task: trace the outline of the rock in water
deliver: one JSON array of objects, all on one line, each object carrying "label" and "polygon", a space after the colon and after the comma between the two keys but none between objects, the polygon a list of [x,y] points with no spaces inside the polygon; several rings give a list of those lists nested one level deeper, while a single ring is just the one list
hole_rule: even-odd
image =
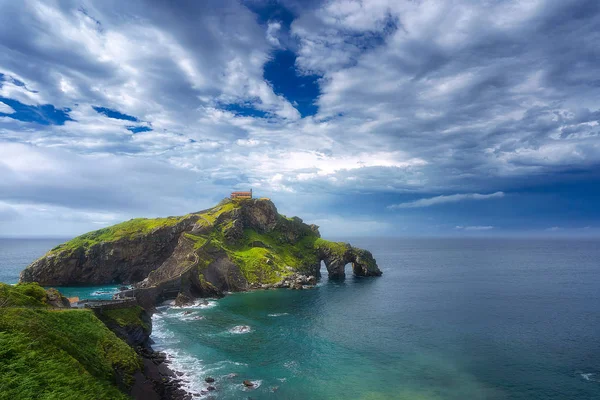
[{"label": "rock in water", "polygon": [[[194,303],[194,299],[189,296],[188,295],[181,292],[179,292],[175,300],[174,306],[180,307],[190,305]],[[190,313],[191,312],[187,311],[183,313],[186,315]]]},{"label": "rock in water", "polygon": [[[360,276],[378,276],[382,274],[370,252],[353,247],[346,243],[331,242],[321,238],[316,225],[307,225],[299,217],[288,218],[278,213],[274,204],[268,199],[225,200],[215,207],[180,217],[149,219],[138,218],[82,235],[53,249],[21,272],[21,282],[37,282],[45,286],[63,286],[119,283],[134,284],[134,288],[121,291],[120,298],[134,296],[142,307],[152,309],[158,302],[177,298],[176,305],[188,305],[194,298],[220,296],[229,291],[243,291],[249,288],[289,287],[299,289],[316,283],[322,260],[326,265],[330,278],[344,278],[344,266],[351,263],[353,274]],[[285,279],[296,273],[300,279]]]},{"label": "rock in water", "polygon": [[254,383],[252,381],[248,380],[244,380],[243,383],[244,386],[247,387],[254,387]]}]

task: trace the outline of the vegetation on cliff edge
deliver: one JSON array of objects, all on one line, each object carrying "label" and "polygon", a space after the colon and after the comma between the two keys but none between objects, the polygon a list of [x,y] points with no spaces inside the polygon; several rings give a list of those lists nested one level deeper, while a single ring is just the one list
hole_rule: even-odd
[{"label": "vegetation on cliff edge", "polygon": [[142,317],[144,310],[139,306],[132,306],[132,307],[108,310],[102,310],[102,317],[109,321],[114,321],[118,325],[122,327],[130,327],[139,326],[146,330],[150,330],[150,326],[147,323],[143,321]]},{"label": "vegetation on cliff edge", "polygon": [[173,226],[188,216],[181,217],[173,217],[149,219],[145,218],[137,218],[84,234],[57,246],[49,252],[52,253],[63,251],[72,251],[78,248],[88,248],[99,243],[116,241],[125,238],[130,239],[148,234],[160,228]]},{"label": "vegetation on cliff edge", "polygon": [[133,373],[142,367],[140,361],[134,350],[107,328],[89,309],[54,309],[47,307],[42,295],[43,289],[35,284],[21,284],[12,286],[0,283],[0,388],[1,398],[22,399],[128,399],[126,395],[117,388],[117,384],[127,386],[131,384]]}]

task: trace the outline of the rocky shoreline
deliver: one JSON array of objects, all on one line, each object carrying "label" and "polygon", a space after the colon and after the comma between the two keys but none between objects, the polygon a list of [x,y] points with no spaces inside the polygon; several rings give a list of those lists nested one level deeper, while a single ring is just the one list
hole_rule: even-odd
[{"label": "rocky shoreline", "polygon": [[[212,384],[216,381],[211,377],[205,378],[206,387],[199,391],[188,391],[185,387],[186,381],[183,377],[184,373],[171,368],[169,356],[163,352],[154,351],[148,343],[143,346],[139,346],[136,350],[144,359],[144,371],[148,381],[133,387],[132,396],[137,399],[193,400],[209,394],[218,389]],[[312,275],[306,275],[294,273],[273,284],[259,284],[249,285],[249,290],[265,290],[286,288],[292,290],[303,290],[315,288],[318,279]],[[193,299],[182,300],[173,302],[174,307],[180,307],[193,303]],[[256,385],[251,380],[245,380],[240,383],[247,388],[252,388]],[[234,379],[237,375],[233,374],[230,378]],[[161,397],[151,397],[157,395]]]},{"label": "rocky shoreline", "polygon": [[193,396],[182,387],[184,383],[179,377],[178,371],[176,371],[169,366],[170,362],[164,352],[155,351],[152,347],[153,342],[151,338],[152,328],[152,321],[151,314],[147,311],[139,308],[139,320],[131,321],[127,324],[121,324],[110,315],[111,311],[100,308],[96,308],[94,313],[107,327],[123,340],[142,358],[142,368],[133,375],[133,384],[128,391],[134,399],[147,400],[191,400]]},{"label": "rocky shoreline", "polygon": [[131,390],[131,395],[134,399],[155,400],[192,400],[193,396],[183,388],[183,382],[179,377],[178,371],[172,370],[169,366],[169,361],[166,354],[162,352],[158,352],[149,347],[139,347],[136,350],[143,360],[143,376],[139,375],[135,376],[135,382]]},{"label": "rocky shoreline", "polygon": [[317,282],[317,278],[313,275],[307,275],[295,273],[291,275],[284,278],[280,281],[276,283],[270,284],[262,284],[258,283],[250,284],[248,288],[256,290],[259,289],[265,290],[272,289],[286,288],[294,290],[310,289],[315,287]]}]

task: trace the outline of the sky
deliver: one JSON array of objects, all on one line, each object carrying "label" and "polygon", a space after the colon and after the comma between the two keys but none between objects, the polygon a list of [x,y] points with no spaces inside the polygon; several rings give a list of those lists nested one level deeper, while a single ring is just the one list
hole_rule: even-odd
[{"label": "sky", "polygon": [[600,3],[596,0],[455,0],[451,1],[407,0],[303,0],[103,1],[0,0],[0,237],[69,237],[135,217],[181,215],[213,206],[232,191],[252,188],[257,196],[272,198],[281,213],[320,225],[323,236],[600,236]]}]

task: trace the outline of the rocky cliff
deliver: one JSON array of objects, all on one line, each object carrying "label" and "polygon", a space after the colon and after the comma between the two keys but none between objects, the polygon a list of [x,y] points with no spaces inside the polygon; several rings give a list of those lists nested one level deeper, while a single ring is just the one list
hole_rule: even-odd
[{"label": "rocky cliff", "polygon": [[344,278],[344,267],[351,263],[353,273],[358,276],[377,276],[382,275],[371,253],[345,243],[331,242],[321,238],[317,226],[305,224],[299,217],[288,218],[278,213],[274,204],[267,199],[236,200],[226,199],[213,208],[179,217],[152,219],[136,219],[83,235],[56,247],[21,272],[21,281],[60,286],[118,283],[136,284],[133,293],[143,306],[150,306],[163,299],[179,297],[185,299],[219,295],[226,291],[240,291],[259,284],[274,284],[295,273],[318,276],[322,260],[325,264],[330,277]]},{"label": "rocky cliff", "polygon": [[180,388],[180,382],[164,362],[167,355],[153,351],[149,346],[151,329],[150,315],[138,305],[107,310],[97,309],[72,309],[67,299],[54,289],[45,289],[34,283],[23,283],[16,285],[8,285],[0,282],[0,383],[0,399],[99,399],[190,400],[191,396]]}]

